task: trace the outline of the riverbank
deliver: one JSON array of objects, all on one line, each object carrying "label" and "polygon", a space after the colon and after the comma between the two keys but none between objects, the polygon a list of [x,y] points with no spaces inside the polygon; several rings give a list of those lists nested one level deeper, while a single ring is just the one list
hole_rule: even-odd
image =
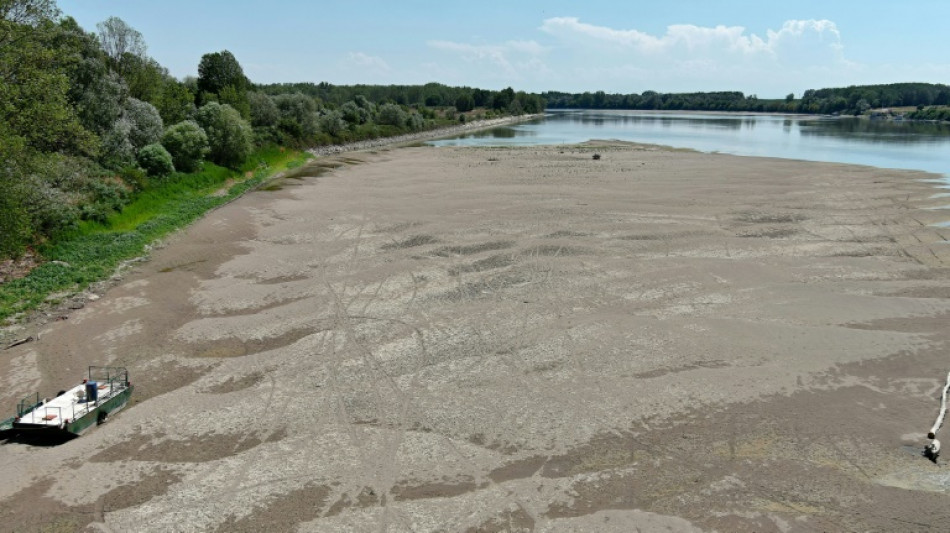
[{"label": "riverbank", "polygon": [[386,146],[393,146],[459,135],[464,133],[476,131],[533,120],[543,117],[544,113],[539,114],[522,115],[475,121],[448,127],[407,134],[393,137],[380,138],[341,145],[334,145],[311,148],[307,151],[315,156],[323,156],[353,151],[369,150]]},{"label": "riverbank", "polygon": [[0,446],[0,517],[25,529],[103,527],[115,530],[405,530],[530,529],[542,531],[655,529],[740,531],[887,530],[946,526],[944,469],[919,456],[939,405],[933,400],[946,375],[950,294],[950,228],[932,226],[941,219],[928,174],[835,164],[708,154],[605,141],[571,146],[463,149],[422,146],[322,157],[270,190],[259,190],[211,213],[174,237],[99,298],[69,316],[25,332],[40,339],[0,352],[0,404],[9,410],[18,398],[35,390],[47,395],[80,376],[88,364],[126,365],[137,388],[131,405],[107,424],[61,447],[38,448],[16,443]]}]

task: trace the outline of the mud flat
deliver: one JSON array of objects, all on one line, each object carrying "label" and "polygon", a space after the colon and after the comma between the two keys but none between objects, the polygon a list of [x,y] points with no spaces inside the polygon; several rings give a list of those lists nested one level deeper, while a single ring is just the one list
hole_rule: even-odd
[{"label": "mud flat", "polygon": [[757,531],[946,530],[950,525],[950,467],[920,457],[950,362],[950,231],[932,175],[852,166],[705,154],[614,142],[575,146],[516,148],[406,148],[324,157],[285,180],[216,211],[173,239],[108,292],[62,319],[24,329],[40,339],[0,352],[3,409],[34,389],[50,393],[81,376],[88,364],[127,365],[138,391],[130,407],[81,439],[51,448],[9,442],[0,447],[0,528],[17,530],[176,531],[634,531]]}]

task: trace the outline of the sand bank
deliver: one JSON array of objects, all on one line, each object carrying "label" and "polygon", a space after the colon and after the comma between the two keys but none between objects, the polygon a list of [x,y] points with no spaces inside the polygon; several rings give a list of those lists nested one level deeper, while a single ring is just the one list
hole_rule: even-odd
[{"label": "sand bank", "polygon": [[43,448],[17,444],[0,445],[0,518],[27,527],[102,524],[114,530],[437,531],[626,531],[641,529],[748,531],[946,529],[947,470],[918,456],[937,408],[935,396],[950,365],[947,349],[950,302],[950,229],[932,225],[947,219],[926,174],[842,165],[726,156],[602,142],[585,146],[510,148],[402,148],[319,159],[298,174],[216,211],[175,238],[96,302],[38,331],[41,340],[1,352],[2,406],[37,388],[48,393],[79,377],[87,364],[121,364],[131,368],[137,401],[105,426],[63,446]]}]

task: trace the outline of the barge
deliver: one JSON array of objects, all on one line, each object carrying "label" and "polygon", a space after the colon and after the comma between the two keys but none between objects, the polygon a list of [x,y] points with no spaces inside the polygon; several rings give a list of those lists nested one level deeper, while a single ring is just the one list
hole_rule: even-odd
[{"label": "barge", "polygon": [[26,397],[18,403],[15,416],[0,422],[0,434],[49,434],[65,436],[78,436],[94,426],[105,422],[109,415],[118,411],[126,405],[134,389],[129,379],[128,371],[122,367],[110,367],[90,366],[88,370],[88,378],[70,389],[61,391],[53,398],[40,398],[39,393]]}]

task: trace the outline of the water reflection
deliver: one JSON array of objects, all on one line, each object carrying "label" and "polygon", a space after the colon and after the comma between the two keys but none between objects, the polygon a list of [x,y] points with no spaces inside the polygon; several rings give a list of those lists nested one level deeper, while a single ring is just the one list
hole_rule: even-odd
[{"label": "water reflection", "polygon": [[611,139],[697,149],[701,151],[862,164],[881,167],[918,169],[950,174],[950,125],[935,123],[879,121],[847,117],[840,118],[803,116],[664,112],[559,110],[533,121],[430,142],[434,145],[543,145],[577,143],[593,139]]}]

